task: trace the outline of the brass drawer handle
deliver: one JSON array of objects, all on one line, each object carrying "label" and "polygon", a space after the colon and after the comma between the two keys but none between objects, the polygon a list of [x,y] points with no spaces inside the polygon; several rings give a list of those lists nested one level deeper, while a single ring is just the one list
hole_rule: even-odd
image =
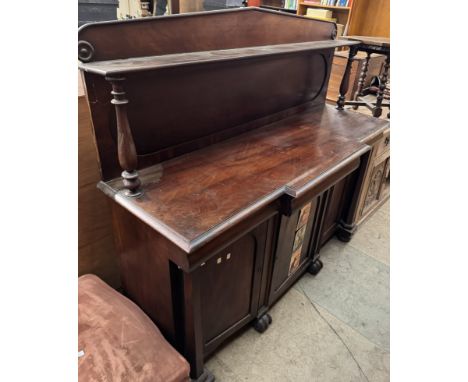
[{"label": "brass drawer handle", "polygon": [[387,147],[390,142],[390,138],[388,137],[386,137],[384,143],[385,147],[386,145]]}]

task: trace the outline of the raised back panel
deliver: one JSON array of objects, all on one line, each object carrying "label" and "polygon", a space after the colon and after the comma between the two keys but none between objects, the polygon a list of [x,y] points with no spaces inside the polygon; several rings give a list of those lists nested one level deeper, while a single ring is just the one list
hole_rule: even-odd
[{"label": "raised back panel", "polygon": [[[228,61],[205,63],[195,65],[129,73],[123,85],[128,97],[128,117],[138,156],[138,167],[143,168],[219,141],[283,117],[297,107],[324,103],[327,87],[333,49],[324,49],[311,52],[298,52]],[[126,58],[154,54],[164,54],[239,47],[331,39],[335,24],[253,9],[185,15],[136,21],[95,24],[80,30],[80,40],[86,39],[94,45],[94,59]],[[85,82],[91,111],[101,167],[102,179],[107,180],[120,176],[121,170],[117,155],[115,111],[111,101],[111,86],[102,76],[85,72]]]},{"label": "raised back panel", "polygon": [[212,50],[240,48],[244,47],[313,41],[320,41],[333,39],[336,32],[336,24],[257,8],[248,7],[231,10],[205,12],[114,22],[93,23],[81,27],[79,31],[79,40],[86,41],[94,47],[93,61],[109,60],[126,58]]}]

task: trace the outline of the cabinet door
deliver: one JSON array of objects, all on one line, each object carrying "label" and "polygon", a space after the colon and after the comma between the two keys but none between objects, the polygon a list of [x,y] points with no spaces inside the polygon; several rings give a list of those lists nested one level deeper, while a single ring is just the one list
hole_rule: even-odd
[{"label": "cabinet door", "polygon": [[269,297],[269,304],[276,300],[287,289],[304,267],[308,265],[309,261],[313,255],[314,241],[317,240],[317,230],[319,218],[320,205],[322,197],[317,197],[292,212],[291,216],[282,216],[281,218],[278,242],[274,260]]},{"label": "cabinet door", "polygon": [[381,187],[379,194],[379,200],[381,200],[385,198],[389,195],[390,191],[390,157],[385,161],[385,166],[384,175],[382,180]]},{"label": "cabinet door", "polygon": [[351,177],[358,175],[355,173],[338,182],[337,184],[332,187],[330,191],[325,214],[322,230],[319,246],[322,247],[335,233],[338,224],[343,212],[343,207],[347,198],[348,200],[350,196],[350,192],[347,188],[348,182],[352,181]]},{"label": "cabinet door", "polygon": [[266,246],[268,226],[272,221],[266,221],[249,232],[219,252],[207,262],[200,270],[201,310],[205,353],[211,352],[223,339],[254,318],[258,307],[259,291]]},{"label": "cabinet door", "polygon": [[386,162],[382,160],[382,162],[375,164],[370,176],[369,184],[368,185],[365,198],[360,215],[363,216],[373,208],[379,199],[379,192],[381,188],[382,180],[384,179]]}]

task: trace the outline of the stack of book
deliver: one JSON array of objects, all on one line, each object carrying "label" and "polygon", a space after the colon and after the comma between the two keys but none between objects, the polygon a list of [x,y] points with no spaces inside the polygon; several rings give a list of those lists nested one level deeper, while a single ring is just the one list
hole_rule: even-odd
[{"label": "stack of book", "polygon": [[[351,6],[352,0],[321,0],[320,2],[316,1],[309,1],[310,3],[323,5],[330,6],[346,7],[350,7]],[[308,1],[304,2],[307,3],[307,2]]]},{"label": "stack of book", "polygon": [[297,0],[284,0],[284,8],[289,9],[297,9]]},{"label": "stack of book", "polygon": [[308,8],[305,16],[310,18],[324,20],[329,21],[336,22],[336,18],[332,18],[332,11],[324,9],[310,8]]}]

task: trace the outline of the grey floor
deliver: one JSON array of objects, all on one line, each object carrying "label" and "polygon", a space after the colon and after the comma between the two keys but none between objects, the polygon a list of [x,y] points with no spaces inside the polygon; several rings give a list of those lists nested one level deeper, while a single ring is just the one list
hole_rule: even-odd
[{"label": "grey floor", "polygon": [[218,382],[263,381],[325,381],[389,381],[389,227],[389,201],[363,224],[350,243],[344,244],[333,238],[320,252],[324,267],[316,277],[305,274],[270,311],[273,322],[265,333],[259,334],[251,328],[225,346],[207,362],[207,368],[213,372]]}]

